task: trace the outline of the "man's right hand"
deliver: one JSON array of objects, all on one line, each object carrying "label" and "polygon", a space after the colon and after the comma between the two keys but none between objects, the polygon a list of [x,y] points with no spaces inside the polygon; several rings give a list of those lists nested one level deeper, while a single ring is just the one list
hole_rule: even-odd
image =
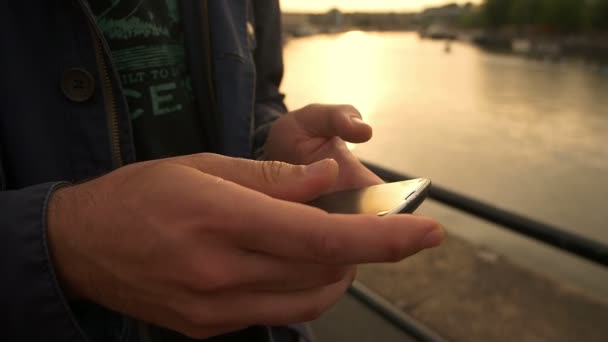
[{"label": "man's right hand", "polygon": [[48,224],[50,247],[59,278],[68,294],[74,298],[86,299],[136,318],[175,330],[196,338],[203,338],[255,325],[281,325],[315,319],[338,300],[353,281],[356,264],[398,261],[423,249],[438,246],[444,234],[439,224],[430,219],[405,215],[382,217],[358,215],[333,215],[295,202],[306,202],[326,191],[335,183],[339,168],[334,160],[324,160],[306,167],[274,162],[262,162],[230,158],[209,154],[200,154],[127,166],[92,181],[60,189],[51,196]]}]

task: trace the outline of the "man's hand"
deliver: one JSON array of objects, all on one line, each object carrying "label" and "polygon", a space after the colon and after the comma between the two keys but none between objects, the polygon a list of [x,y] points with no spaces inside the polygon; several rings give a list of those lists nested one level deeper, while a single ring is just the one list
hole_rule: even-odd
[{"label": "man's hand", "polygon": [[372,128],[361,120],[361,115],[354,107],[347,105],[309,105],[299,110],[291,112],[277,120],[272,127],[264,151],[266,160],[278,160],[295,164],[306,164],[327,158],[331,158],[337,161],[340,167],[340,173],[336,184],[330,191],[335,191],[368,186],[382,183],[382,180],[362,165],[359,161],[348,149],[345,142],[360,143],[368,141],[372,136]]},{"label": "man's hand", "polygon": [[438,245],[443,237],[441,227],[433,220],[405,215],[386,217],[354,215],[331,215],[317,209],[296,203],[310,200],[334,185],[339,166],[332,160],[324,160],[306,167],[274,162],[259,162],[202,154],[130,165],[90,182],[60,189],[51,196],[48,225],[50,248],[60,280],[72,297],[90,300],[133,317],[169,328],[197,338],[207,337],[253,325],[277,325],[312,320],[337,301],[354,279],[354,266],[359,263],[397,261],[426,248]]}]

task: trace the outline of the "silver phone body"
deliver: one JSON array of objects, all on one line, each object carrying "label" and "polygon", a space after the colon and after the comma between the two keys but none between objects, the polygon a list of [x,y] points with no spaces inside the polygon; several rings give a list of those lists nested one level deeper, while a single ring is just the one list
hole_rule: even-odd
[{"label": "silver phone body", "polygon": [[413,213],[426,197],[431,185],[431,180],[422,178],[399,182],[382,184],[359,189],[349,190],[332,193],[324,195],[308,203],[310,205],[324,210],[330,213],[351,214],[370,214],[380,216],[390,215],[400,213]]}]

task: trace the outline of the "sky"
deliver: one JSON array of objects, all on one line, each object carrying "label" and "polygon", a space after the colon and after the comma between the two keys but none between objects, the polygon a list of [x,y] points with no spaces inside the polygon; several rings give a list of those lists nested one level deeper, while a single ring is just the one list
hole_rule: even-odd
[{"label": "sky", "polygon": [[[418,11],[427,7],[436,6],[454,2],[465,3],[468,1],[430,0],[280,0],[283,11],[323,12],[336,7],[344,11]],[[482,0],[471,0],[469,2],[480,3]]]}]

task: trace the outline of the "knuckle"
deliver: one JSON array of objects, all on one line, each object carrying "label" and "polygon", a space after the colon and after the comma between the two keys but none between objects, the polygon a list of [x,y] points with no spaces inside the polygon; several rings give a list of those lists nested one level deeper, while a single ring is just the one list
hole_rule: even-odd
[{"label": "knuckle", "polygon": [[350,124],[351,117],[355,116],[360,117],[360,114],[351,106],[343,105],[332,107],[331,111],[329,112],[331,124],[333,125],[335,129],[339,129],[345,127]]},{"label": "knuckle", "polygon": [[309,104],[302,108],[305,111],[315,111],[321,108],[324,105],[322,105],[318,103],[311,103],[313,104]]},{"label": "knuckle", "polygon": [[313,243],[314,247],[312,249],[317,257],[318,261],[323,262],[335,263],[339,262],[342,254],[343,246],[340,240],[335,238],[328,230],[324,229],[318,229]]},{"label": "knuckle", "polygon": [[205,152],[203,153],[198,153],[194,155],[190,156],[186,156],[183,158],[193,158],[197,160],[202,164],[213,163],[220,161],[226,157],[220,156],[222,155],[211,153]]},{"label": "knuckle", "polygon": [[279,180],[286,164],[282,162],[276,161],[264,161],[260,170],[262,178],[266,183],[270,184],[277,183]]},{"label": "knuckle", "polygon": [[201,153],[198,153],[193,156],[206,160],[211,160],[218,159],[220,156],[217,154],[205,152]]},{"label": "knuckle", "polygon": [[343,114],[345,113],[344,108],[343,106],[339,105],[335,105],[327,108],[327,113],[333,118],[339,118],[344,116]]},{"label": "knuckle", "polygon": [[212,184],[217,186],[218,185],[223,185],[221,184],[225,183],[225,179],[220,177],[215,176],[211,176],[212,178]]},{"label": "knuckle", "polygon": [[339,111],[341,112],[352,113],[357,115],[360,117],[361,115],[358,109],[352,105],[348,104],[346,105],[342,105],[338,106]]},{"label": "knuckle", "polygon": [[387,261],[392,262],[396,262],[400,261],[406,257],[407,255],[406,251],[406,247],[402,241],[396,240],[392,240],[387,243],[386,250],[386,257]]}]

